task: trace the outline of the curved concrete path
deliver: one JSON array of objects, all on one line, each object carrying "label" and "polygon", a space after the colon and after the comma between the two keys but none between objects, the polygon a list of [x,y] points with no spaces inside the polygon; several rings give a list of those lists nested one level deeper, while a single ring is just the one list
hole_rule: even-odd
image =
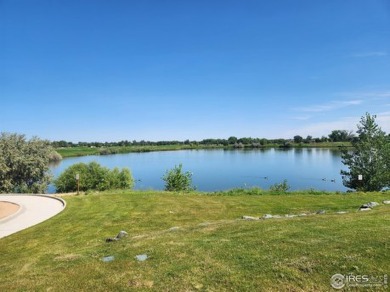
[{"label": "curved concrete path", "polygon": [[50,196],[40,195],[0,195],[0,201],[13,203],[20,206],[19,210],[15,213],[7,217],[0,219],[0,238],[7,236],[42,222],[61,212],[65,208],[66,204],[62,199]]}]

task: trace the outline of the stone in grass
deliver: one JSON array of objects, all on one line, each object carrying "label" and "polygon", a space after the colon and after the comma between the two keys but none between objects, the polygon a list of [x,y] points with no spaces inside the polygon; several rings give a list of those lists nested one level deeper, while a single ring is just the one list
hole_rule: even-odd
[{"label": "stone in grass", "polygon": [[346,211],[340,211],[336,212],[336,214],[345,214],[348,212]]},{"label": "stone in grass", "polygon": [[293,218],[298,216],[296,215],[290,214],[286,214],[285,217],[288,218]]},{"label": "stone in grass", "polygon": [[359,211],[368,211],[370,210],[374,207],[378,206],[380,204],[376,202],[370,202],[365,204],[364,204],[360,206]]},{"label": "stone in grass", "polygon": [[327,212],[324,210],[319,210],[315,212],[317,213],[315,214],[324,214]]},{"label": "stone in grass", "polygon": [[120,231],[117,235],[116,237],[112,238],[108,238],[107,237],[106,242],[114,242],[119,240],[122,239],[122,238],[127,236],[129,234],[125,231]]},{"label": "stone in grass", "polygon": [[245,220],[252,221],[260,219],[259,218],[251,216],[242,216],[242,219]]},{"label": "stone in grass", "polygon": [[262,216],[262,219],[270,219],[274,218],[274,216],[270,214],[266,214]]},{"label": "stone in grass", "polygon": [[367,208],[371,208],[375,207],[379,205],[379,203],[375,202],[371,202],[361,205],[360,209],[361,207],[361,209],[364,208],[362,209]]},{"label": "stone in grass", "polygon": [[140,254],[142,255],[138,255],[134,258],[138,259],[136,260],[142,262],[146,260],[148,257],[146,254]]},{"label": "stone in grass", "polygon": [[383,204],[390,204],[390,200],[385,200],[384,199]]},{"label": "stone in grass", "polygon": [[180,227],[174,226],[176,227],[173,227],[169,228],[169,231],[176,231],[180,230]]},{"label": "stone in grass", "polygon": [[123,231],[120,231],[116,237],[118,239],[120,239],[127,236],[129,234],[127,232],[122,230]]},{"label": "stone in grass", "polygon": [[115,237],[116,238],[106,238],[106,242],[114,242],[119,240],[119,239]]},{"label": "stone in grass", "polygon": [[306,213],[302,213],[297,216],[302,217],[307,216],[307,214]]},{"label": "stone in grass", "polygon": [[115,257],[113,256],[105,256],[107,257],[103,257],[102,260],[104,262],[109,262],[114,261]]}]

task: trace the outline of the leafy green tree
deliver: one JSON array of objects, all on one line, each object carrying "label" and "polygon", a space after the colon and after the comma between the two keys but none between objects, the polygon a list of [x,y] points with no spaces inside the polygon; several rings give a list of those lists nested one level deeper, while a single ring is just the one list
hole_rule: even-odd
[{"label": "leafy green tree", "polygon": [[50,181],[49,166],[50,159],[55,151],[51,146],[49,141],[42,140],[36,137],[29,140],[23,135],[12,133],[1,133],[0,138],[0,193],[45,193],[45,192]]},{"label": "leafy green tree", "polygon": [[345,130],[333,130],[329,136],[330,141],[335,142],[342,142],[351,141],[354,137],[353,133],[351,131],[349,132]]},{"label": "leafy green tree", "polygon": [[195,190],[195,188],[192,184],[192,173],[188,171],[183,173],[182,168],[182,164],[178,165],[180,166],[176,166],[172,169],[166,172],[162,179],[164,180],[165,184],[165,190],[168,191],[190,191]]},{"label": "leafy green tree", "polygon": [[80,191],[95,190],[104,191],[102,190],[117,189],[131,189],[134,185],[134,180],[129,169],[125,168],[121,170],[115,168],[112,170],[102,166],[96,162],[92,162],[88,164],[82,163],[75,164],[66,169],[54,182],[57,192],[73,192],[77,190],[76,174],[79,174],[79,187]]},{"label": "leafy green tree", "polygon": [[[348,171],[344,170],[341,171],[344,185],[349,188],[364,191],[379,191],[384,188],[390,186],[390,141],[385,134],[377,124],[375,120],[376,116],[366,113],[366,115],[362,117],[359,125],[358,126],[358,139],[352,141],[353,150],[352,152],[347,149],[342,149],[342,161],[349,169]],[[360,182],[358,178],[361,174],[364,179]]]},{"label": "leafy green tree", "polygon": [[295,137],[293,138],[295,143],[302,143],[303,141],[303,137],[299,135],[295,135],[297,136],[293,136]]}]

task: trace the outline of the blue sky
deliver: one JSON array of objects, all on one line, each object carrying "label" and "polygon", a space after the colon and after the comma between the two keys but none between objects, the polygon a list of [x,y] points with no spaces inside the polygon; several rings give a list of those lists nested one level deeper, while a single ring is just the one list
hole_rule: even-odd
[{"label": "blue sky", "polygon": [[390,133],[390,0],[244,0],[240,1],[224,0],[142,0],[105,1],[101,0],[0,0],[0,132],[16,132],[52,140],[87,141],[150,140],[174,140],[239,137],[291,138],[295,135],[327,136],[334,129],[356,130],[356,125],[365,112],[378,115],[377,120],[383,130]]}]

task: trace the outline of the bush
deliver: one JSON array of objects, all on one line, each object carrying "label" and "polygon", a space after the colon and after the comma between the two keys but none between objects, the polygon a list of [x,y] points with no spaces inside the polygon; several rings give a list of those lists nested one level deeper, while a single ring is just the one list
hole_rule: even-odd
[{"label": "bush", "polygon": [[270,186],[270,190],[271,192],[282,193],[286,193],[290,188],[290,186],[288,184],[286,178],[283,182],[279,183],[275,183],[275,184]]},{"label": "bush", "polygon": [[2,133],[0,135],[0,193],[44,193],[50,181],[49,166],[49,161],[51,156],[54,151],[49,142],[35,137],[26,141],[25,135]]},{"label": "bush", "polygon": [[188,171],[184,173],[182,171],[182,164],[178,165],[180,166],[176,166],[172,169],[166,172],[166,173],[162,179],[165,181],[165,190],[168,191],[190,191],[195,190],[195,188],[192,184],[192,173]]},{"label": "bush", "polygon": [[75,164],[66,169],[54,182],[57,192],[72,192],[77,191],[77,187],[76,174],[79,174],[79,191],[97,190],[100,191],[112,189],[131,189],[134,185],[134,180],[129,169],[125,168],[121,170],[114,168],[113,170],[100,166],[97,162],[92,162],[88,164],[81,163]]}]

